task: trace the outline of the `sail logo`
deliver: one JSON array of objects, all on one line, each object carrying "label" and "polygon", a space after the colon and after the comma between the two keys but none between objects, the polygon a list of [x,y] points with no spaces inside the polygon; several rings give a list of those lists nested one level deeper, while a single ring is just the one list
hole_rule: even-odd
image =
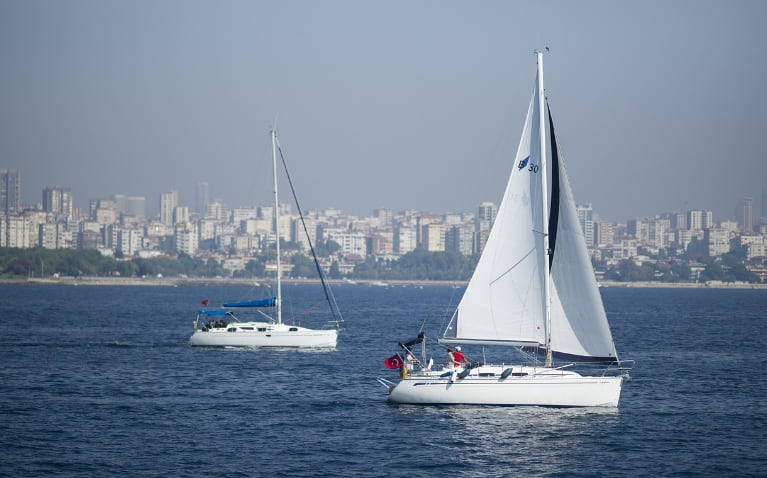
[{"label": "sail logo", "polygon": [[526,166],[527,165],[530,158],[529,156],[519,162],[518,168],[519,170],[523,170]]}]

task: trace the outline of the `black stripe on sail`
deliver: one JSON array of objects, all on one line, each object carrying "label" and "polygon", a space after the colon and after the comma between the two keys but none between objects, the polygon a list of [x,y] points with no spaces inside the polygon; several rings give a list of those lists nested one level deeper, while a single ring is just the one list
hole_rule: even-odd
[{"label": "black stripe on sail", "polygon": [[547,102],[547,107],[549,122],[550,145],[551,155],[551,208],[549,218],[549,226],[548,230],[549,238],[549,270],[553,267],[554,252],[556,244],[558,222],[559,218],[560,189],[559,176],[559,163],[557,142],[556,141],[554,127],[549,105]]}]

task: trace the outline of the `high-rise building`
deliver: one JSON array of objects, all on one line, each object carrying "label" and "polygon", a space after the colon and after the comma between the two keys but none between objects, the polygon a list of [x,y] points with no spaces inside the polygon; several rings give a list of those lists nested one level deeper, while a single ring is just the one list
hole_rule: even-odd
[{"label": "high-rise building", "polygon": [[190,222],[190,215],[189,208],[185,206],[176,206],[173,210],[173,224],[186,224]]},{"label": "high-rise building", "polygon": [[669,214],[669,218],[671,222],[670,222],[672,229],[688,229],[687,215],[683,213],[678,213],[674,212],[676,213]]},{"label": "high-rise building", "polygon": [[761,216],[762,220],[760,222],[763,224],[767,222],[767,187],[763,187],[762,189],[761,198]]},{"label": "high-rise building", "polygon": [[178,192],[176,191],[167,192],[161,193],[160,203],[160,223],[167,225],[173,225],[173,218],[174,210],[179,204]]},{"label": "high-rise building", "polygon": [[736,213],[737,221],[742,231],[747,232],[753,232],[753,198],[749,197],[744,197],[739,201]]},{"label": "high-rise building", "polygon": [[491,228],[497,213],[497,206],[491,202],[482,202],[478,208],[475,228],[477,231],[488,230]]},{"label": "high-rise building", "polygon": [[373,214],[375,218],[379,219],[379,227],[387,226],[391,225],[393,216],[391,209],[386,209],[380,208],[382,209],[374,209]]},{"label": "high-rise building", "polygon": [[207,209],[210,202],[209,195],[209,186],[207,182],[197,182],[196,195],[195,212],[204,215],[207,213]]},{"label": "high-rise building", "polygon": [[0,212],[5,218],[2,225],[3,233],[0,242],[4,247],[8,247],[12,242],[11,231],[16,229],[11,227],[10,216],[20,213],[21,207],[20,201],[21,193],[21,179],[20,172],[16,170],[0,169]]},{"label": "high-rise building", "polygon": [[713,227],[713,215],[712,211],[704,210],[692,210],[687,212],[687,228],[691,230],[701,230]]},{"label": "high-rise building", "polygon": [[20,171],[16,170],[0,169],[0,213],[5,215],[16,214],[21,211],[21,178]]},{"label": "high-rise building", "polygon": [[587,204],[585,205],[576,205],[576,210],[580,226],[585,238],[586,245],[590,247],[594,246],[594,232],[593,209],[591,204]]},{"label": "high-rise building", "polygon": [[62,219],[72,219],[73,215],[73,203],[71,189],[67,187],[53,186],[54,187],[48,186],[43,191],[43,210],[46,212],[52,213]]},{"label": "high-rise building", "polygon": [[144,219],[146,214],[145,211],[145,205],[146,201],[145,197],[141,196],[129,196],[125,198],[125,208],[123,212],[128,215],[133,216],[139,219]]}]

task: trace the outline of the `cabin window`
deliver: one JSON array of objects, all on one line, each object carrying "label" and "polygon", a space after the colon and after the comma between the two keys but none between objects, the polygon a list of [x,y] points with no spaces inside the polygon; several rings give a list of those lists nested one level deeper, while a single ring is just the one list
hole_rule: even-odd
[{"label": "cabin window", "polygon": [[259,327],[257,330],[257,331],[262,332],[266,332],[267,330],[267,328],[263,327]]},{"label": "cabin window", "polygon": [[292,328],[289,328],[289,331],[293,332],[298,331],[298,328],[294,327],[290,327]]},{"label": "cabin window", "polygon": [[515,372],[516,373],[512,373],[512,376],[527,376],[528,374],[529,373],[525,373]]},{"label": "cabin window", "polygon": [[251,330],[251,331],[255,329],[252,327],[240,327],[242,331],[243,330]]},{"label": "cabin window", "polygon": [[237,328],[236,327],[232,327],[227,329],[228,332],[236,332],[237,330]]}]

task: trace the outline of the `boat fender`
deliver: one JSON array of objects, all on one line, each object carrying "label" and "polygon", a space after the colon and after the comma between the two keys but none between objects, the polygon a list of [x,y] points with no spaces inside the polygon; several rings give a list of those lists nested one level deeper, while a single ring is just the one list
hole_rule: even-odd
[{"label": "boat fender", "polygon": [[452,371],[448,371],[443,373],[440,375],[441,379],[443,377],[447,377],[452,375],[453,373]]},{"label": "boat fender", "polygon": [[504,370],[501,375],[501,378],[504,379],[508,378],[508,376],[510,376],[512,372],[512,368],[508,368]]},{"label": "boat fender", "polygon": [[458,376],[459,379],[463,379],[468,376],[471,371],[471,368],[467,368],[460,372],[460,374]]}]

